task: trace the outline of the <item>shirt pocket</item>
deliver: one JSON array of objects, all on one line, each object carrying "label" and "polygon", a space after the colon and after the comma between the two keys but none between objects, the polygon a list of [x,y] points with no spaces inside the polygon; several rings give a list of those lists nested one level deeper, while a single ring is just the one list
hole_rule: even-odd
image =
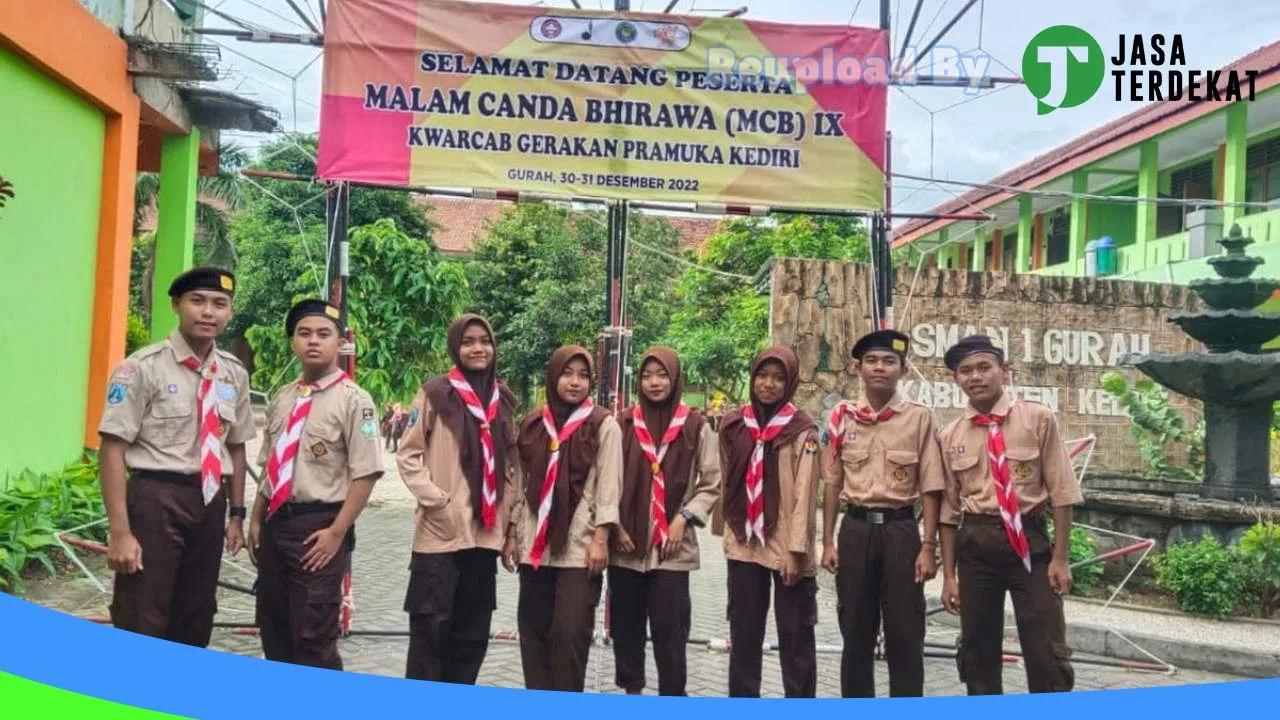
[{"label": "shirt pocket", "polygon": [[1042,459],[1039,449],[1035,447],[1011,447],[1006,449],[1005,453],[1011,479],[1018,487],[1038,487],[1042,481]]},{"label": "shirt pocket", "polygon": [[886,453],[886,468],[888,484],[892,488],[910,495],[918,485],[920,454],[915,451],[889,450]]},{"label": "shirt pocket", "polygon": [[197,423],[193,405],[190,401],[166,399],[155,400],[151,405],[142,425],[142,433],[153,445],[164,446],[183,445],[194,442],[194,435]]},{"label": "shirt pocket", "polygon": [[871,489],[872,479],[868,473],[868,462],[871,454],[867,448],[847,445],[841,449],[841,461],[844,472],[844,486],[852,488],[856,491],[865,491]]},{"label": "shirt pocket", "polygon": [[945,461],[948,469],[958,484],[962,495],[978,494],[981,490],[982,479],[979,475],[979,456],[970,454],[957,454],[950,450],[945,456]]},{"label": "shirt pocket", "polygon": [[321,422],[309,421],[305,424],[301,438],[300,455],[310,463],[330,469],[341,468],[345,462],[346,452],[342,437],[342,424],[331,420]]}]

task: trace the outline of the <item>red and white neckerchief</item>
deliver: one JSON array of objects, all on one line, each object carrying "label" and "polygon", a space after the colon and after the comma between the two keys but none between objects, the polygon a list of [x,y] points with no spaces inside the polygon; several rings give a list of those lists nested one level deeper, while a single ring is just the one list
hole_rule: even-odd
[{"label": "red and white neckerchief", "polygon": [[1021,513],[1018,498],[1010,476],[1010,472],[1005,453],[1005,443],[1002,431],[1002,425],[1007,419],[1008,411],[1003,415],[993,414],[978,414],[973,417],[973,421],[976,425],[988,427],[988,454],[1000,513],[1007,536],[1012,547],[1019,556],[1027,570],[1031,571],[1028,541],[1022,525]]},{"label": "red and white neckerchief", "polygon": [[269,503],[266,517],[271,517],[291,496],[292,484],[300,442],[300,437],[306,420],[311,410],[313,394],[324,390],[346,379],[347,375],[344,371],[328,382],[308,384],[299,381],[298,394],[291,412],[268,460],[266,469],[269,482]]},{"label": "red and white neckerchief", "polygon": [[641,406],[637,405],[633,408],[634,431],[646,458],[649,462],[652,478],[650,512],[653,523],[652,545],[659,546],[665,544],[668,538],[668,524],[666,508],[665,479],[661,464],[670,446],[685,425],[690,409],[688,405],[680,403],[670,423],[663,436],[661,448],[655,448],[655,443],[644,421]]},{"label": "red and white neckerchief", "polygon": [[854,411],[853,404],[842,399],[831,411],[826,429],[826,433],[832,457],[838,456],[844,439],[843,428],[843,422],[845,415],[851,415]]},{"label": "red and white neckerchief", "polygon": [[216,354],[204,369],[196,357],[188,357],[183,361],[183,365],[200,375],[197,391],[197,401],[199,426],[198,439],[200,450],[200,469],[203,504],[208,505],[222,486],[222,444],[220,422],[217,411],[216,377],[219,370]]},{"label": "red and white neckerchief", "polygon": [[482,407],[480,399],[463,374],[455,366],[447,375],[448,380],[479,425],[483,459],[483,480],[481,504],[481,517],[485,529],[492,529],[496,522],[497,488],[494,447],[491,426],[498,412],[500,396],[498,382],[494,382],[492,392],[486,407]]},{"label": "red and white neckerchief", "polygon": [[764,530],[763,473],[764,444],[775,439],[792,419],[798,410],[793,403],[787,403],[772,418],[763,431],[759,427],[753,406],[747,405],[743,410],[743,421],[755,443],[746,473],[747,505],[746,534],[748,544],[754,536],[763,546],[766,541]]},{"label": "red and white neckerchief", "polygon": [[538,569],[547,545],[549,518],[554,496],[554,488],[558,474],[561,445],[569,440],[595,408],[588,397],[568,418],[563,428],[557,430],[549,405],[544,406],[542,416],[543,424],[550,438],[549,448],[550,452],[544,479],[540,493],[535,537],[530,552],[530,562],[534,569]]}]

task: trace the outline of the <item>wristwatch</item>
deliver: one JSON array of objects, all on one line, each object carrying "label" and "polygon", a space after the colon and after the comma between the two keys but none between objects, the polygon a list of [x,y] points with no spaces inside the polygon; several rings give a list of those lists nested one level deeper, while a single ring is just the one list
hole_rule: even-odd
[{"label": "wristwatch", "polygon": [[682,509],[679,514],[686,519],[686,523],[699,528],[702,524],[695,514],[687,509]]},{"label": "wristwatch", "polygon": [[245,506],[231,506],[229,514],[231,518],[245,519],[247,516],[247,511]]}]

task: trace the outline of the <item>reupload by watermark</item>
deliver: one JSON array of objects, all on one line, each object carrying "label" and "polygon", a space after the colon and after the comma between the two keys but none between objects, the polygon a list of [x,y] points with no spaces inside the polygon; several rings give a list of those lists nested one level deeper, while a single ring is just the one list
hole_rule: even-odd
[{"label": "reupload by watermark", "polygon": [[806,93],[806,86],[915,85],[926,74],[933,84],[942,83],[955,86],[971,96],[982,92],[993,60],[992,56],[982,51],[962,51],[955,47],[935,46],[922,56],[917,47],[908,47],[901,59],[872,54],[860,56],[843,54],[830,45],[803,56],[741,54],[731,46],[711,46],[707,52],[707,77],[740,83],[745,81],[778,92]]}]

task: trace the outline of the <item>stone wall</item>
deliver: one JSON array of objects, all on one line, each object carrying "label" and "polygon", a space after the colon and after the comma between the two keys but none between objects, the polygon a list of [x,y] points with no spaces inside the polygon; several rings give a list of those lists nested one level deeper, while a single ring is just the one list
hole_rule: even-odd
[{"label": "stone wall", "polygon": [[[900,268],[895,272],[894,325],[912,337],[911,370],[902,387],[909,398],[933,406],[943,424],[960,415],[966,401],[942,362],[944,351],[958,338],[975,331],[989,334],[1001,341],[1014,367],[1013,381],[1018,395],[1057,409],[1067,440],[1093,434],[1099,439],[1089,467],[1137,473],[1143,464],[1125,412],[1100,387],[1100,378],[1130,352],[1180,352],[1197,350],[1199,345],[1166,320],[1171,311],[1196,308],[1198,301],[1185,287],[1114,280],[1050,277],[978,271]],[[795,402],[808,412],[822,418],[841,397],[854,398],[859,390],[850,355],[854,342],[870,329],[869,265],[813,260],[777,259],[773,267],[770,342],[792,346],[799,356],[801,381]],[[1132,368],[1122,370],[1132,380],[1142,376]],[[1191,402],[1175,396],[1177,404],[1187,410]]]}]

